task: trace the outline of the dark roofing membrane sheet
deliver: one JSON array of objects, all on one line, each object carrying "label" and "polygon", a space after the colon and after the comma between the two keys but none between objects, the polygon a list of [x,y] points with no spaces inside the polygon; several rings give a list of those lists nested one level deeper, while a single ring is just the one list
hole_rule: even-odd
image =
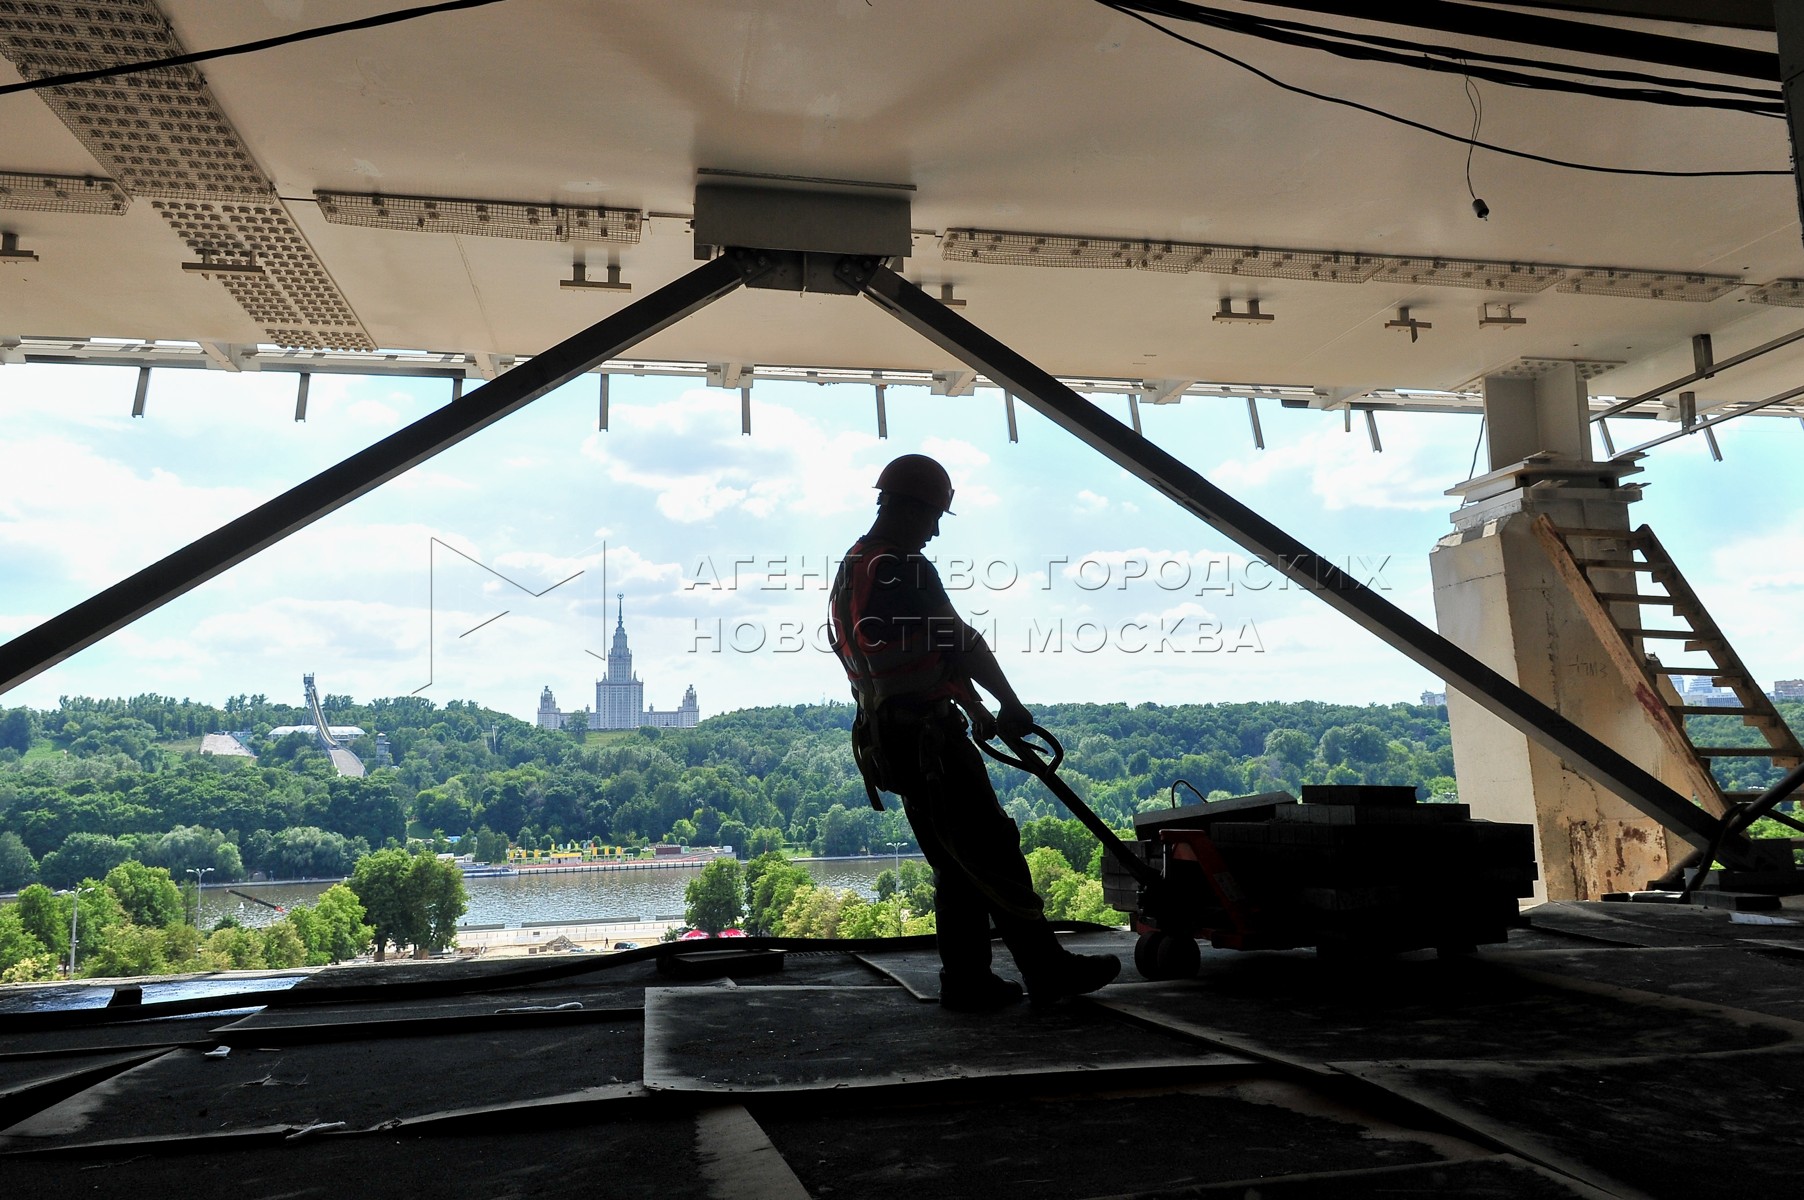
[{"label": "dark roofing membrane sheet", "polygon": [[900,989],[816,987],[647,989],[645,1013],[645,1085],[652,1090],[756,1092],[878,1086],[1008,1075],[1191,1065],[1199,1069],[1245,1062],[1236,1056],[1201,1054],[1183,1039],[1126,1025],[1082,1002],[1040,1009],[1022,1003],[990,1015],[959,1013],[923,1004]]},{"label": "dark roofing membrane sheet", "polygon": [[1586,991],[1513,969],[1514,957],[1482,960],[1404,959],[1350,965],[1303,957],[1248,955],[1208,973],[1206,987],[1189,981],[1115,986],[1100,994],[1096,1002],[1117,1012],[1217,1042],[1226,1047],[1308,1067],[1350,1058],[1459,1059],[1573,1058],[1594,1055],[1601,1044],[1623,1053],[1675,1055],[1786,1044],[1794,1034],[1782,1024],[1726,1021],[1717,1009],[1670,1004],[1644,993]]},{"label": "dark roofing membrane sheet", "polygon": [[1524,1155],[1618,1180],[1649,1195],[1683,1197],[1687,1200],[1746,1200],[1797,1195],[1804,1168],[1804,1052],[1796,1049],[1612,1061],[1602,1058],[1568,1062],[1438,1062],[1340,1064],[1344,1070],[1414,1102],[1434,1108],[1480,1134],[1495,1137]]}]

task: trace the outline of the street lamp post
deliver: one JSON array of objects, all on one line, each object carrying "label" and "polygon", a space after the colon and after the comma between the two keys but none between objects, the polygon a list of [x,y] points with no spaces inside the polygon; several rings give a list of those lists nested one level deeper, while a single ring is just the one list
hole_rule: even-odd
[{"label": "street lamp post", "polygon": [[894,856],[896,883],[895,894],[898,937],[902,936],[903,930],[901,899],[902,889],[900,871],[900,847],[906,842],[896,841],[891,841],[886,843],[892,850]]},{"label": "street lamp post", "polygon": [[79,895],[83,892],[96,891],[99,885],[84,887],[77,885],[70,889],[71,901],[71,926],[69,960],[67,973],[70,980],[75,977],[78,937]]},{"label": "street lamp post", "polygon": [[200,901],[200,890],[204,884],[204,875],[213,872],[216,868],[205,867],[201,868],[188,868],[187,873],[195,876],[196,887],[195,898],[195,915],[192,923],[198,923],[198,912]]}]

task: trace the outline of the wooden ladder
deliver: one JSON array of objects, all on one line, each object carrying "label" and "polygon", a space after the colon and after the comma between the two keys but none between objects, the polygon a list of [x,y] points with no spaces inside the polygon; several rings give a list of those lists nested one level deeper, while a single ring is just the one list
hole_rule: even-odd
[{"label": "wooden ladder", "polygon": [[[1630,531],[1556,527],[1544,514],[1535,518],[1534,529],[1555,568],[1668,746],[1697,767],[1691,781],[1704,808],[1720,816],[1725,810],[1725,798],[1710,771],[1711,759],[1734,757],[1765,757],[1784,769],[1804,762],[1804,749],[1650,529],[1644,525]],[[1696,745],[1687,728],[1686,718],[1695,715],[1738,716],[1762,735],[1765,745],[1733,747]],[[1660,678],[1702,677],[1735,693],[1735,705],[1695,705],[1669,701],[1658,685]],[[1710,661],[1708,666],[1667,666],[1642,645],[1648,643],[1680,642],[1685,653],[1701,654]],[[1592,573],[1625,575],[1633,581],[1627,590],[1600,588]],[[1668,624],[1649,626],[1639,614],[1649,609],[1669,609],[1674,619]],[[1618,611],[1637,614],[1628,620],[1618,620]]]}]

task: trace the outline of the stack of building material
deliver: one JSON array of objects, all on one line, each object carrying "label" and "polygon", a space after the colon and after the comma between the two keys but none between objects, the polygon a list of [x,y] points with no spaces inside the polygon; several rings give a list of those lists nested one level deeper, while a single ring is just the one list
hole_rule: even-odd
[{"label": "stack of building material", "polygon": [[[1282,792],[1144,814],[1136,821],[1141,853],[1161,868],[1169,892],[1149,926],[1238,948],[1314,946],[1327,950],[1395,952],[1431,947],[1453,950],[1503,941],[1536,877],[1532,826],[1473,821],[1465,804],[1418,803],[1414,787],[1305,787],[1301,804]],[[1111,901],[1121,907],[1140,908],[1131,877],[1118,868],[1106,882]]]}]

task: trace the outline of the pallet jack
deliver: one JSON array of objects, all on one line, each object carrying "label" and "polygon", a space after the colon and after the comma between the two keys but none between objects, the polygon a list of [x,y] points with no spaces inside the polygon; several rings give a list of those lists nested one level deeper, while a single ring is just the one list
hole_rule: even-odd
[{"label": "pallet jack", "polygon": [[1218,948],[1248,950],[1314,947],[1324,957],[1361,957],[1433,948],[1443,955],[1469,953],[1480,944],[1502,942],[1519,919],[1517,899],[1531,895],[1536,874],[1532,826],[1471,820],[1465,804],[1418,804],[1414,787],[1304,786],[1302,800],[1282,791],[1175,807],[1178,781],[1173,784],[1174,808],[1136,815],[1136,844],[1125,842],[1058,776],[1064,749],[1050,733],[1037,726],[1025,738],[1004,740],[1007,750],[979,743],[993,759],[1036,776],[1105,846],[1104,893],[1138,933],[1134,964],[1145,979],[1191,978],[1202,963],[1198,938]]}]

